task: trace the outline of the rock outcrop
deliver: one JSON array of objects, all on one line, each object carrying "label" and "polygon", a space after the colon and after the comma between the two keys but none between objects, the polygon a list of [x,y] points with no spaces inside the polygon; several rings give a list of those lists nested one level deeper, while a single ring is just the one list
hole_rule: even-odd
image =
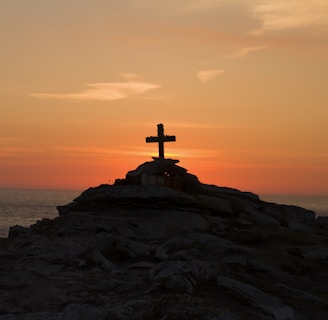
[{"label": "rock outcrop", "polygon": [[86,190],[70,204],[59,207],[59,217],[40,221],[28,228],[17,226],[11,228],[8,239],[0,239],[0,320],[87,319],[125,320],[130,319],[198,319],[209,320],[266,319],[285,320],[328,319],[328,240],[326,219],[316,218],[314,212],[294,206],[281,205],[262,201],[254,194],[233,189],[200,184],[197,178],[176,167],[175,162],[164,166],[165,176],[182,183],[176,184],[159,179],[157,184],[145,183],[143,176],[162,176],[163,170],[148,171],[150,167],[159,165],[147,164],[128,174],[126,179],[118,181],[116,185],[104,185]]},{"label": "rock outcrop", "polygon": [[154,158],[154,161],[144,163],[134,170],[128,172],[125,180],[117,181],[122,184],[145,185],[159,185],[168,187],[173,188],[177,190],[182,190],[191,193],[191,192],[196,193],[200,191],[200,184],[197,177],[194,175],[187,173],[187,169],[186,169],[175,164],[179,162],[179,160],[167,159]]}]

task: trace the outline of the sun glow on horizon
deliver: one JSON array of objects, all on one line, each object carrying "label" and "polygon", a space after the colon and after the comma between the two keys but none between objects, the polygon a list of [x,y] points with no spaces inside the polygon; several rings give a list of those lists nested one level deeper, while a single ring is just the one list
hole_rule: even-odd
[{"label": "sun glow on horizon", "polygon": [[96,0],[77,5],[76,1],[68,0],[60,3],[31,0],[24,6],[18,1],[3,1],[0,5],[0,32],[2,40],[2,53],[0,83],[0,187],[62,188],[81,189],[125,177],[126,172],[158,155],[157,146],[145,144],[145,137],[156,134],[156,124],[165,123],[165,134],[177,136],[176,142],[165,144],[166,157],[180,160],[179,164],[204,182],[260,193],[277,193],[328,194],[328,128],[326,124],[328,93],[326,86],[328,70],[328,8],[324,0],[295,0],[231,1],[227,0],[163,1],[147,2],[143,0],[132,2],[120,2]]}]

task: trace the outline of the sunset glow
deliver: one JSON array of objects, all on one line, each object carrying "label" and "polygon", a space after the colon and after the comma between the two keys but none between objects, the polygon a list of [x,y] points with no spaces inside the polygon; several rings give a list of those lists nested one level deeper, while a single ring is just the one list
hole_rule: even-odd
[{"label": "sunset glow", "polygon": [[145,136],[156,135],[156,125],[164,122],[166,134],[177,136],[177,142],[165,144],[166,157],[180,160],[180,165],[199,178],[201,182],[240,189],[257,193],[328,194],[328,7],[325,0],[248,0],[200,0],[118,1],[86,0],[30,1],[9,0],[0,3],[0,30],[2,42],[0,85],[0,187],[82,189],[104,183],[111,183],[157,154],[156,144],[145,144]]}]

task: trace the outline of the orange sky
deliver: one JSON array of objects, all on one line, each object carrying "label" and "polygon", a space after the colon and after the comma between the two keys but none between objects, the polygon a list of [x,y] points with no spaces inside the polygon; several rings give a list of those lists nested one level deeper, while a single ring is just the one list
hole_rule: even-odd
[{"label": "orange sky", "polygon": [[156,144],[145,144],[145,136],[156,134],[156,124],[163,122],[167,133],[177,135],[177,142],[166,144],[167,156],[180,159],[180,165],[197,175],[202,182],[232,187],[261,194],[270,193],[328,194],[328,89],[328,7],[325,0],[180,0],[146,0],[84,0],[30,1],[12,0],[0,2],[1,71],[0,76],[0,187],[65,188],[83,189],[124,177],[126,172],[149,160],[157,151]]}]

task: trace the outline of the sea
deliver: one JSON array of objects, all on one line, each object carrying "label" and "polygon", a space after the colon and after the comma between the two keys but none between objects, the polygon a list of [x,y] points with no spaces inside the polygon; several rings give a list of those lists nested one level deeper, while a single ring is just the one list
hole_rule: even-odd
[{"label": "sea", "polygon": [[26,227],[31,225],[44,218],[53,218],[58,217],[58,212],[55,206],[68,204],[81,194],[81,191],[75,190],[49,190],[41,189],[43,190],[33,189],[0,189],[0,238],[7,237],[9,229],[12,226],[18,225]]},{"label": "sea", "polygon": [[[10,227],[17,225],[26,227],[31,225],[44,218],[54,218],[58,216],[58,212],[55,206],[68,204],[81,194],[82,191],[74,190],[46,190],[24,189],[0,189],[0,238],[6,238]],[[264,194],[259,196],[264,201],[282,204],[287,204],[299,206],[314,211],[317,216],[328,216],[328,196],[304,195],[292,195]]]}]

